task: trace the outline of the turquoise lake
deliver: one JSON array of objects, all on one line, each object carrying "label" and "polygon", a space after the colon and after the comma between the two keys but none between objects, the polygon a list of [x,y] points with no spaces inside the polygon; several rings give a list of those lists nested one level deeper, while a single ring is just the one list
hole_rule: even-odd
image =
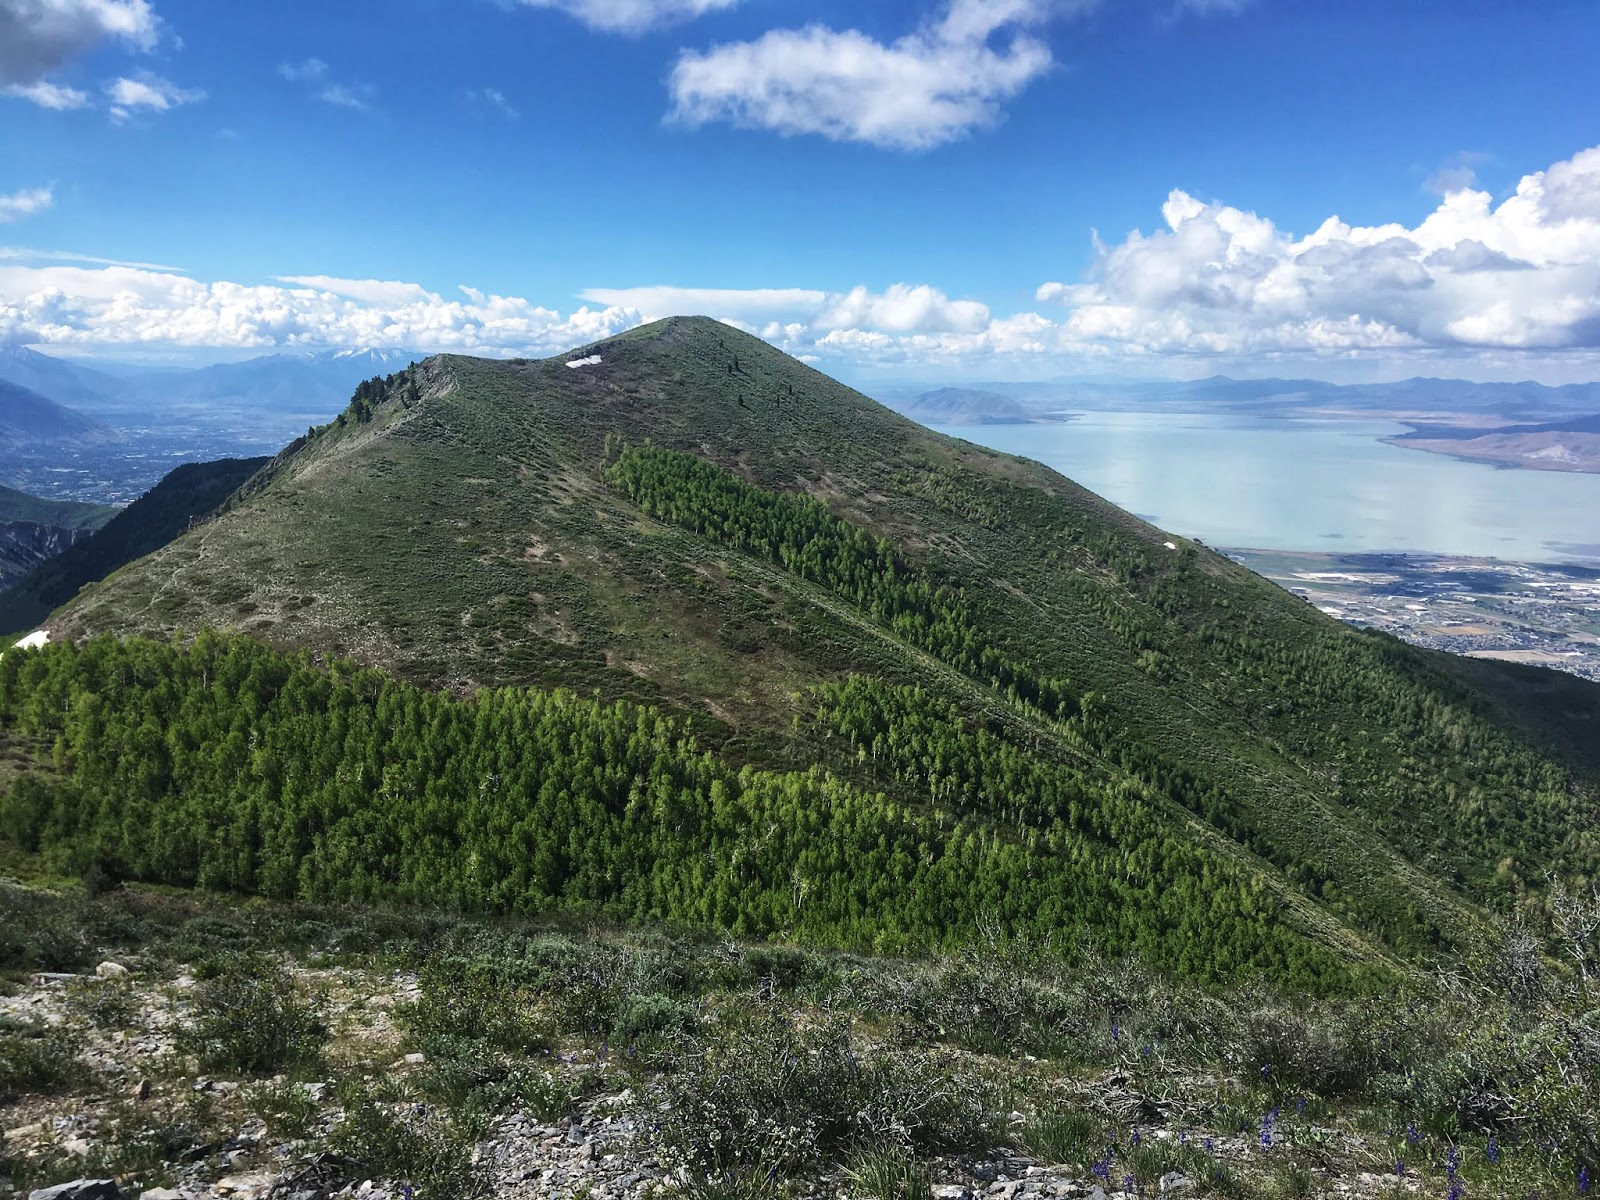
[{"label": "turquoise lake", "polygon": [[1231,415],[1092,411],[1060,424],[937,427],[943,433],[1035,459],[1164,529],[1220,547],[1321,551],[1404,551],[1542,561],[1600,561],[1600,475],[1503,469],[1395,447],[1377,440],[1405,429],[1386,421],[1263,419]]}]

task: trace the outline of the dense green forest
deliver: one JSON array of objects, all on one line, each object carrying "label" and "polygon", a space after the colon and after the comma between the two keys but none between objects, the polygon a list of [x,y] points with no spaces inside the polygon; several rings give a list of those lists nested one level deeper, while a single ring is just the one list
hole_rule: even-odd
[{"label": "dense green forest", "polygon": [[982,620],[958,588],[910,565],[890,542],[836,516],[820,500],[766,491],[692,455],[654,447],[624,447],[606,473],[607,480],[624,491],[646,514],[675,522],[719,542],[772,561],[807,580],[826,587],[881,622],[903,640],[1053,716],[1064,717],[1072,711],[1070,694],[1061,680],[1040,679],[1001,653],[983,632]]},{"label": "dense green forest", "polygon": [[[1516,868],[1588,874],[1600,863],[1600,832],[1585,818],[1593,803],[1559,767],[1495,727],[1465,691],[1429,669],[1422,654],[1387,636],[1316,631],[1287,646],[1266,636],[1249,614],[1230,624],[1222,588],[1188,556],[1161,571],[1147,554],[1120,552],[1110,539],[1100,552],[1128,585],[1150,593],[1152,607],[1118,619],[1134,648],[1168,677],[1199,672],[1204,655],[1224,651],[1241,697],[1272,690],[1272,701],[1249,708],[1250,717],[1307,753],[1335,764],[1327,788],[1341,804],[1362,808],[1378,827],[1487,901],[1508,909],[1518,897]],[[1340,899],[1311,845],[1288,852],[1260,835],[1230,790],[1163,759],[1159,750],[1115,718],[1092,690],[1079,697],[1061,678],[1040,679],[998,647],[984,631],[1003,624],[979,609],[955,578],[941,579],[813,498],[765,491],[691,454],[649,446],[621,448],[606,475],[650,516],[673,522],[726,546],[770,560],[847,600],[906,641],[1052,719],[1068,743],[1129,773],[1279,866],[1315,897]],[[1394,945],[1417,952],[1437,943],[1443,932],[1416,908],[1367,903],[1352,915]],[[1451,812],[1448,824],[1415,820],[1426,800]],[[980,515],[997,509],[969,503]],[[1449,764],[1441,774],[1423,763]]]},{"label": "dense green forest", "polygon": [[1220,982],[1261,975],[1315,990],[1348,990],[1369,976],[1285,923],[1282,903],[1249,874],[1158,822],[1137,783],[1106,784],[1070,767],[1042,765],[919,694],[862,680],[818,696],[813,718],[927,796],[910,805],[821,769],[791,773],[732,767],[700,746],[692,729],[649,708],[554,692],[502,689],[459,700],[338,661],[325,670],[243,638],[203,633],[188,646],[106,638],[0,658],[0,726],[13,746],[31,747],[53,767],[21,776],[0,800],[0,835],[65,866],[150,881],[318,901],[396,900],[480,911],[567,909],[894,950],[961,944],[983,920],[1063,940],[1087,939],[1109,954],[1137,952],[1197,981]]}]

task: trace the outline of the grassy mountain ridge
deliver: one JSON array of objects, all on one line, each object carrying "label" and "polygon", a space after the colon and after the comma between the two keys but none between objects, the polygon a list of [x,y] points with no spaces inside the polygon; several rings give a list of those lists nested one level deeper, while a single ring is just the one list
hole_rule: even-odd
[{"label": "grassy mountain ridge", "polygon": [[[49,622],[60,636],[236,629],[284,648],[335,652],[462,695],[484,686],[566,687],[694,716],[700,742],[724,762],[783,773],[822,763],[848,787],[919,814],[935,847],[959,810],[975,832],[1043,855],[1049,829],[1069,831],[1073,788],[1120,829],[1138,811],[1202,877],[1239,879],[1240,895],[1270,896],[1274,922],[1350,963],[1396,964],[1462,948],[1481,934],[1486,908],[1535,910],[1544,872],[1583,878],[1597,869],[1595,772],[1581,754],[1558,755],[1541,739],[1594,734],[1593,688],[1579,688],[1552,712],[1536,690],[1461,672],[1435,655],[1343,626],[1202,546],[1168,536],[1039,465],[928,432],[743,333],[692,317],[659,323],[552,360],[500,363],[445,356],[362,387],[342,418],[299,441],[237,492],[217,518],[84,592]],[[1032,810],[961,773],[972,762],[1004,763]],[[661,483],[653,500],[607,471],[649,450]],[[817,704],[858,677],[882,681],[857,712]],[[1108,864],[1118,842],[1095,834],[1085,855]],[[845,550],[807,565],[819,530]],[[900,702],[906,688],[927,694],[937,717]],[[916,616],[928,596],[949,601]]]}]

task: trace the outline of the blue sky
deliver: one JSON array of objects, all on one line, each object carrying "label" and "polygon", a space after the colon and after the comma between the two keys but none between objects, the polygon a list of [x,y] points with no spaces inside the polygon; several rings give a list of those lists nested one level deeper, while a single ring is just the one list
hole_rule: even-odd
[{"label": "blue sky", "polygon": [[710,311],[847,376],[1034,377],[1068,372],[1594,377],[1600,336],[1600,150],[1600,4],[1368,3],[1363,0],[936,0],[863,5],[752,0],[273,0],[0,0],[0,338],[85,354],[225,356],[371,340],[494,353],[548,353],[671,311]]}]

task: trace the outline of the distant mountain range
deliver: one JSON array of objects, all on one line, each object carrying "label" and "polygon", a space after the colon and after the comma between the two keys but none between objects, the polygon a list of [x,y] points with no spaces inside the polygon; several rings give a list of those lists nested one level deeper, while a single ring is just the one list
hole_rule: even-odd
[{"label": "distant mountain range", "polygon": [[1162,408],[1274,415],[1386,417],[1404,421],[1469,424],[1478,427],[1509,422],[1549,422],[1600,411],[1600,383],[1550,386],[1532,382],[1479,382],[1425,378],[1370,384],[1338,384],[1306,379],[1235,379],[1219,376],[1190,381],[1095,379],[1018,383],[994,381],[932,391],[881,394],[884,403],[910,415],[912,408],[949,392],[964,397],[993,397],[987,410],[977,402],[965,412],[969,423],[997,423],[1020,407],[1024,420],[1060,412]]},{"label": "distant mountain range", "polygon": [[[84,411],[113,418],[131,411],[154,412],[220,407],[255,413],[265,418],[290,413],[325,420],[344,406],[356,384],[371,377],[388,375],[423,357],[423,353],[396,349],[360,349],[301,354],[279,354],[197,368],[152,370],[120,378],[71,366],[56,376],[69,386],[76,383],[74,404]],[[46,373],[30,360],[25,360],[35,378]],[[0,379],[5,377],[9,361],[0,357]],[[47,358],[31,352],[33,360]]]},{"label": "distant mountain range", "polygon": [[126,382],[115,376],[21,346],[0,346],[0,380],[25,388],[64,406],[88,410],[103,406]]},{"label": "distant mountain range", "polygon": [[1410,433],[1387,439],[1391,444],[1495,465],[1557,471],[1600,472],[1600,413],[1573,419],[1543,423],[1510,425],[1490,428],[1417,424]]},{"label": "distant mountain range", "polygon": [[116,440],[116,431],[81,412],[58,403],[24,386],[0,378],[0,453],[27,447],[100,444]]},{"label": "distant mountain range", "polygon": [[368,349],[268,355],[250,360],[189,369],[94,368],[22,347],[0,347],[0,482],[40,495],[125,503],[155,485],[176,462],[253,456],[273,452],[312,425],[323,423],[343,408],[357,385],[368,378],[388,376],[424,354],[400,349]]},{"label": "distant mountain range", "polygon": [[919,394],[907,401],[889,404],[897,411],[923,424],[964,425],[1014,424],[1056,419],[1051,415],[1030,410],[1017,399],[995,392],[975,389],[947,387]]},{"label": "distant mountain range", "polygon": [[1600,472],[1600,383],[1549,386],[1532,382],[1490,383],[1421,378],[1381,384],[1333,384],[1320,381],[1274,379],[1238,380],[1219,376],[1192,381],[1068,380],[1040,383],[995,383],[880,396],[889,407],[924,424],[935,426],[1015,424],[1067,418],[1076,411],[1156,410],[1224,413],[1261,418],[1387,419],[1411,426],[1413,431],[1386,440],[1398,446],[1503,466],[1545,470]]}]

